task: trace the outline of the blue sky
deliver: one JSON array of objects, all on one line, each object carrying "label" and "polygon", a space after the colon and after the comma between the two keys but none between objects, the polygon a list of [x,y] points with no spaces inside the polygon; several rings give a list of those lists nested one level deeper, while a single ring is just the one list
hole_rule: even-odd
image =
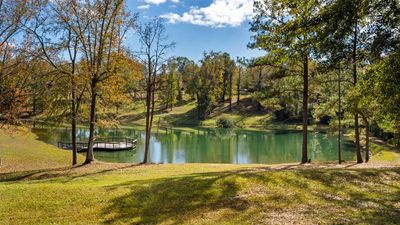
[{"label": "blue sky", "polygon": [[[171,52],[171,56],[185,56],[196,61],[201,59],[204,51],[209,51],[211,50],[228,52],[234,59],[237,56],[250,58],[262,55],[262,51],[248,49],[247,46],[250,40],[251,32],[249,32],[249,19],[252,15],[252,0],[152,0],[128,0],[128,7],[131,11],[139,13],[139,20],[144,21],[157,16],[163,17],[167,22],[166,26],[168,35],[170,40],[176,43],[175,49]],[[138,49],[139,47],[135,41],[128,41],[128,46],[133,49]]]}]

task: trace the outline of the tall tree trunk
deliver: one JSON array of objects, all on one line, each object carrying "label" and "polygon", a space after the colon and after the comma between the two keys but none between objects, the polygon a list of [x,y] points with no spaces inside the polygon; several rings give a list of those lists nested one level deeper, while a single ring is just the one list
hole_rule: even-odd
[{"label": "tall tree trunk", "polygon": [[240,94],[241,78],[241,67],[239,67],[238,79],[237,88],[237,103],[238,109],[240,112]]},{"label": "tall tree trunk", "polygon": [[153,79],[150,85],[150,99],[149,97],[150,103],[150,107],[148,127],[147,129],[146,138],[147,152],[145,157],[146,161],[145,163],[147,163],[149,159],[149,147],[151,135],[152,126],[153,122],[154,111],[155,105],[155,88],[156,90],[155,83],[155,74],[153,74]]},{"label": "tall tree trunk", "polygon": [[93,150],[95,135],[96,117],[95,119],[96,109],[96,102],[97,98],[96,87],[97,83],[96,78],[92,80],[91,87],[91,102],[90,117],[89,140],[87,152],[86,157],[85,164],[92,163],[90,162],[94,161],[94,154]]},{"label": "tall tree trunk", "polygon": [[[146,128],[145,147],[144,158],[143,162],[145,165],[148,161],[149,148],[150,136],[150,113],[151,95],[151,76],[150,73],[147,81],[146,98]],[[151,68],[150,66],[149,68]]]},{"label": "tall tree trunk", "polygon": [[366,147],[365,156],[365,162],[367,163],[369,161],[370,157],[369,140],[369,135],[370,137],[369,130],[369,123],[368,118],[364,115],[366,114],[360,113],[359,113],[361,116],[363,120],[363,122],[365,126],[365,134],[366,142],[365,149]]},{"label": "tall tree trunk", "polygon": [[[153,121],[154,116],[155,102],[155,88],[156,90],[155,83],[155,76],[153,76],[153,81],[151,93],[151,108],[150,119],[149,134],[151,134],[151,132]],[[171,106],[171,111],[172,109],[172,103],[170,104]]]},{"label": "tall tree trunk", "polygon": [[77,115],[76,102],[76,89],[74,79],[73,77],[71,82],[72,86],[71,93],[72,98],[71,103],[71,129],[72,149],[72,165],[76,165],[77,163],[77,153],[76,134],[76,119]]},{"label": "tall tree trunk", "polygon": [[[262,69],[263,69],[261,65],[260,68],[258,76],[257,87],[257,91],[260,92],[261,90],[261,85]],[[260,101],[257,101],[257,111],[260,111],[261,109],[261,105]]]},{"label": "tall tree trunk", "polygon": [[197,117],[199,121],[201,119],[201,115],[200,102],[200,97],[199,99],[200,95],[198,90],[196,93],[197,105]]},{"label": "tall tree trunk", "polygon": [[226,80],[224,76],[223,81],[222,88],[223,86],[222,94],[220,100],[220,102],[224,103],[225,102],[226,90]]},{"label": "tall tree trunk", "polygon": [[33,95],[33,101],[32,105],[33,115],[36,115],[36,111],[37,109],[36,104],[37,106],[37,100],[35,92]]},{"label": "tall tree trunk", "polygon": [[306,52],[304,56],[303,69],[304,69],[303,74],[303,127],[302,131],[303,135],[302,150],[302,156],[301,163],[307,163],[308,161],[307,138],[308,140],[308,52]]},{"label": "tall tree trunk", "polygon": [[[359,127],[359,116],[357,111],[358,103],[356,100],[354,104],[355,109],[354,122],[356,151],[357,159],[357,163],[361,163],[363,162],[361,154],[360,140]],[[354,27],[354,31],[353,50],[353,83],[355,87],[357,83],[357,51],[358,33],[357,29],[358,25],[358,21],[357,18]]]},{"label": "tall tree trunk", "polygon": [[233,89],[233,74],[230,74],[229,81],[230,84],[229,85],[230,90],[229,91],[229,111],[232,111],[232,105]]},{"label": "tall tree trunk", "polygon": [[338,138],[337,136],[338,144],[338,162],[340,165],[342,161],[341,152],[341,119],[342,115],[341,108],[341,69],[339,64],[338,79],[338,94],[339,98],[338,103]]},{"label": "tall tree trunk", "polygon": [[179,105],[181,103],[183,99],[181,87],[181,76],[183,75],[180,75],[177,79],[177,88],[178,92],[177,99]]}]

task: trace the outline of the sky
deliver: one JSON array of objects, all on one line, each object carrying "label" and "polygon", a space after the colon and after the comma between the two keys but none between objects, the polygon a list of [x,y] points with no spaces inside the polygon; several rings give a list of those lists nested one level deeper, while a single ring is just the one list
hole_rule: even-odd
[{"label": "sky", "polygon": [[[263,55],[263,51],[249,49],[247,48],[251,35],[249,21],[253,14],[253,0],[127,0],[129,10],[139,13],[139,21],[143,22],[155,17],[161,17],[165,19],[167,33],[169,40],[175,42],[176,46],[170,54],[170,56],[184,56],[197,61],[201,59],[204,51],[221,51],[229,53],[232,58],[241,57],[251,58]],[[128,38],[128,46],[133,49],[138,49],[137,43]]]}]

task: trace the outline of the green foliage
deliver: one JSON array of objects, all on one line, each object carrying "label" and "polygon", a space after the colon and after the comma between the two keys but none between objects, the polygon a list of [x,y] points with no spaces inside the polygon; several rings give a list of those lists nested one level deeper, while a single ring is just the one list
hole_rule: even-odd
[{"label": "green foliage", "polygon": [[381,126],[394,133],[393,143],[400,146],[400,72],[400,68],[398,60],[400,56],[400,51],[398,50],[392,54],[373,66],[367,75],[370,75],[357,86],[357,96],[359,100],[359,107],[370,114],[376,121],[380,122]]},{"label": "green foliage", "polygon": [[216,120],[216,126],[219,128],[233,128],[234,126],[234,122],[230,119],[226,117],[221,117]]},{"label": "green foliage", "polygon": [[205,119],[212,111],[216,104],[224,101],[226,95],[230,93],[233,87],[231,82],[228,82],[233,75],[236,68],[234,62],[227,53],[213,52],[205,53],[203,58],[201,61],[201,66],[198,73],[196,77],[195,85],[196,95],[198,103],[198,119]]},{"label": "green foliage", "polygon": [[170,60],[167,66],[168,71],[163,71],[161,79],[162,84],[160,97],[162,101],[162,102],[165,106],[165,108],[169,108],[172,109],[176,102],[177,102],[179,94],[178,85],[179,82],[177,78],[177,65],[176,61],[172,59],[173,60]]}]

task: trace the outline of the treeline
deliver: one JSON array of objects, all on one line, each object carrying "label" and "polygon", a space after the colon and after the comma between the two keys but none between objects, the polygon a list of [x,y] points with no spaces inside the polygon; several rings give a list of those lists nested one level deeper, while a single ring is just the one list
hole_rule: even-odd
[{"label": "treeline", "polygon": [[[219,105],[226,105],[228,110],[249,110],[243,108],[243,96],[250,98],[254,106],[252,110],[270,114],[278,121],[302,122],[303,126],[302,163],[308,162],[307,135],[309,123],[324,123],[330,125],[332,132],[340,132],[342,126],[353,127],[358,162],[362,162],[361,147],[361,135],[365,135],[365,161],[369,159],[369,132],[400,144],[400,95],[399,54],[400,5],[396,0],[385,0],[283,1],[273,0],[255,1],[255,16],[251,23],[251,31],[255,33],[248,46],[266,51],[266,56],[254,59],[235,58],[224,52],[205,52],[199,63],[184,57],[168,57],[175,43],[168,41],[163,20],[157,18],[145,23],[138,23],[138,15],[129,11],[123,0],[51,0],[2,0],[0,4],[0,119],[8,123],[18,123],[24,118],[70,123],[73,146],[73,164],[76,164],[76,124],[86,124],[91,128],[86,163],[94,161],[93,146],[96,135],[96,127],[116,125],[118,114],[128,109],[132,102],[141,101],[145,102],[146,126],[145,155],[144,163],[148,162],[150,136],[155,110],[169,110],[189,99],[196,102],[197,120],[207,119]],[[130,49],[125,45],[128,38],[138,39],[140,45]]]},{"label": "treeline", "polygon": [[102,121],[113,121],[109,119],[124,103],[130,102],[129,95],[125,92],[127,83],[133,83],[141,80],[143,64],[133,57],[128,48],[124,46],[124,42],[129,32],[137,27],[137,15],[129,13],[123,0],[92,0],[88,1],[62,0],[47,1],[37,0],[1,0],[0,5],[0,51],[1,55],[0,72],[0,116],[3,121],[10,123],[17,123],[22,118],[50,119],[56,122],[64,122],[66,118],[70,123],[72,129],[71,133],[73,145],[73,164],[76,164],[76,127],[78,123],[87,124],[90,128],[89,148],[87,152],[86,164],[94,160],[93,149],[97,124]]},{"label": "treeline", "polygon": [[302,102],[303,138],[303,163],[308,162],[307,151],[307,131],[310,118],[316,118],[329,117],[331,123],[340,123],[341,118],[353,117],[354,133],[358,163],[364,162],[361,155],[360,132],[360,118],[365,129],[366,137],[366,152],[365,161],[369,161],[369,133],[372,125],[377,130],[389,130],[396,136],[394,140],[398,143],[400,131],[399,90],[400,80],[398,57],[400,50],[399,40],[400,17],[400,6],[397,0],[345,0],[323,1],[316,0],[300,1],[263,0],[255,2],[256,15],[251,24],[251,30],[255,33],[250,47],[267,50],[267,55],[260,60],[262,64],[275,67],[277,72],[283,71],[282,79],[289,81],[291,76],[299,75],[302,84],[295,87],[301,88]]}]

